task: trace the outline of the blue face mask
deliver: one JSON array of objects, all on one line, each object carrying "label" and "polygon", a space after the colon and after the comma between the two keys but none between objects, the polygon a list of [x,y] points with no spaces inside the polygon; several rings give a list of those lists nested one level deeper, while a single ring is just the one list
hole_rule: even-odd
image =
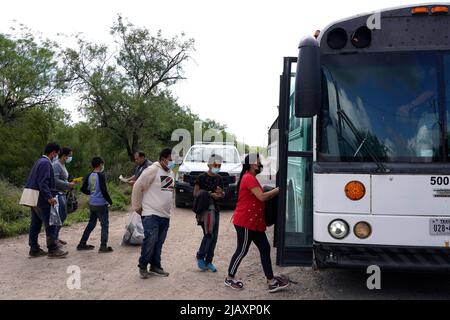
[{"label": "blue face mask", "polygon": [[169,161],[167,165],[167,167],[171,170],[175,167],[175,163],[173,161]]},{"label": "blue face mask", "polygon": [[212,168],[211,171],[213,174],[218,174],[220,172],[220,168]]}]

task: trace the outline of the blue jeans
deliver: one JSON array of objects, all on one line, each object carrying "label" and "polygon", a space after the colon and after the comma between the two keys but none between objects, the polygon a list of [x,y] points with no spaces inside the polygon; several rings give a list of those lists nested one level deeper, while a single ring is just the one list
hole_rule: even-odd
[{"label": "blue jeans", "polygon": [[86,244],[92,231],[96,228],[97,220],[99,220],[101,225],[101,246],[106,246],[108,241],[109,227],[109,211],[107,205],[100,206],[96,206],[90,205],[90,219],[86,227],[82,237],[79,244]]},{"label": "blue jeans", "polygon": [[[59,207],[59,215],[62,223],[63,225],[67,217],[67,198],[66,194],[59,194],[58,192],[57,199],[58,197]],[[55,228],[56,234],[56,239],[59,239],[59,234],[61,227],[57,227]]]},{"label": "blue jeans", "polygon": [[37,252],[40,248],[38,241],[39,234],[43,225],[44,225],[46,234],[47,246],[49,252],[54,252],[57,248],[56,240],[55,236],[56,232],[55,231],[56,227],[49,225],[50,210],[50,206],[43,208],[31,208],[31,220],[29,234],[29,244],[31,251]]},{"label": "blue jeans", "polygon": [[214,253],[218,237],[219,225],[220,215],[218,210],[216,209],[213,229],[211,234],[207,234],[207,230],[205,230],[205,225],[203,222],[201,225],[203,230],[204,236],[202,240],[201,244],[196,256],[198,260],[199,259],[205,260],[206,263],[209,263],[213,261]]},{"label": "blue jeans", "polygon": [[146,269],[149,264],[153,267],[161,268],[161,255],[162,247],[166,238],[170,219],[161,217],[154,215],[142,217],[142,221],[144,229],[144,238],[141,249],[141,255],[139,259],[139,263],[138,267],[141,269]]}]

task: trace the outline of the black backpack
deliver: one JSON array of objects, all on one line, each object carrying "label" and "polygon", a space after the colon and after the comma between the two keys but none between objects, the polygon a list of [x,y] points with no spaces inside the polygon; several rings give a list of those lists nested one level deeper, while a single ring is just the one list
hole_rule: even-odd
[{"label": "black backpack", "polygon": [[[275,224],[276,224],[277,220],[278,206],[278,195],[265,202],[265,220],[266,226],[271,226]],[[270,191],[270,190],[274,189],[273,187],[265,186],[263,188],[264,192]]]},{"label": "black backpack", "polygon": [[67,208],[68,214],[75,212],[78,208],[78,201],[76,196],[74,190],[72,190],[67,193]]}]

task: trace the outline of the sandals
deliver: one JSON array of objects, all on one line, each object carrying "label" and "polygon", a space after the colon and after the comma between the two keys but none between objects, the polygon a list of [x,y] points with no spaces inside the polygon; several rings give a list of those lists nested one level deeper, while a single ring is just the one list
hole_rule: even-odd
[{"label": "sandals", "polygon": [[244,285],[242,281],[234,279],[230,279],[226,278],[224,282],[225,285],[233,289],[238,290],[242,290],[244,287]]}]

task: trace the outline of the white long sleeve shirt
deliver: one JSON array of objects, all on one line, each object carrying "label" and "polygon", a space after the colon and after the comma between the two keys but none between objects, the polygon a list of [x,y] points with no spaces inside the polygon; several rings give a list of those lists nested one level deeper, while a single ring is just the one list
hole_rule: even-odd
[{"label": "white long sleeve shirt", "polygon": [[165,218],[170,218],[170,214],[173,204],[173,199],[174,181],[173,172],[164,170],[159,162],[156,162],[144,170],[133,186],[132,197],[132,208],[136,211],[142,208],[142,216],[147,216],[156,215]]}]

